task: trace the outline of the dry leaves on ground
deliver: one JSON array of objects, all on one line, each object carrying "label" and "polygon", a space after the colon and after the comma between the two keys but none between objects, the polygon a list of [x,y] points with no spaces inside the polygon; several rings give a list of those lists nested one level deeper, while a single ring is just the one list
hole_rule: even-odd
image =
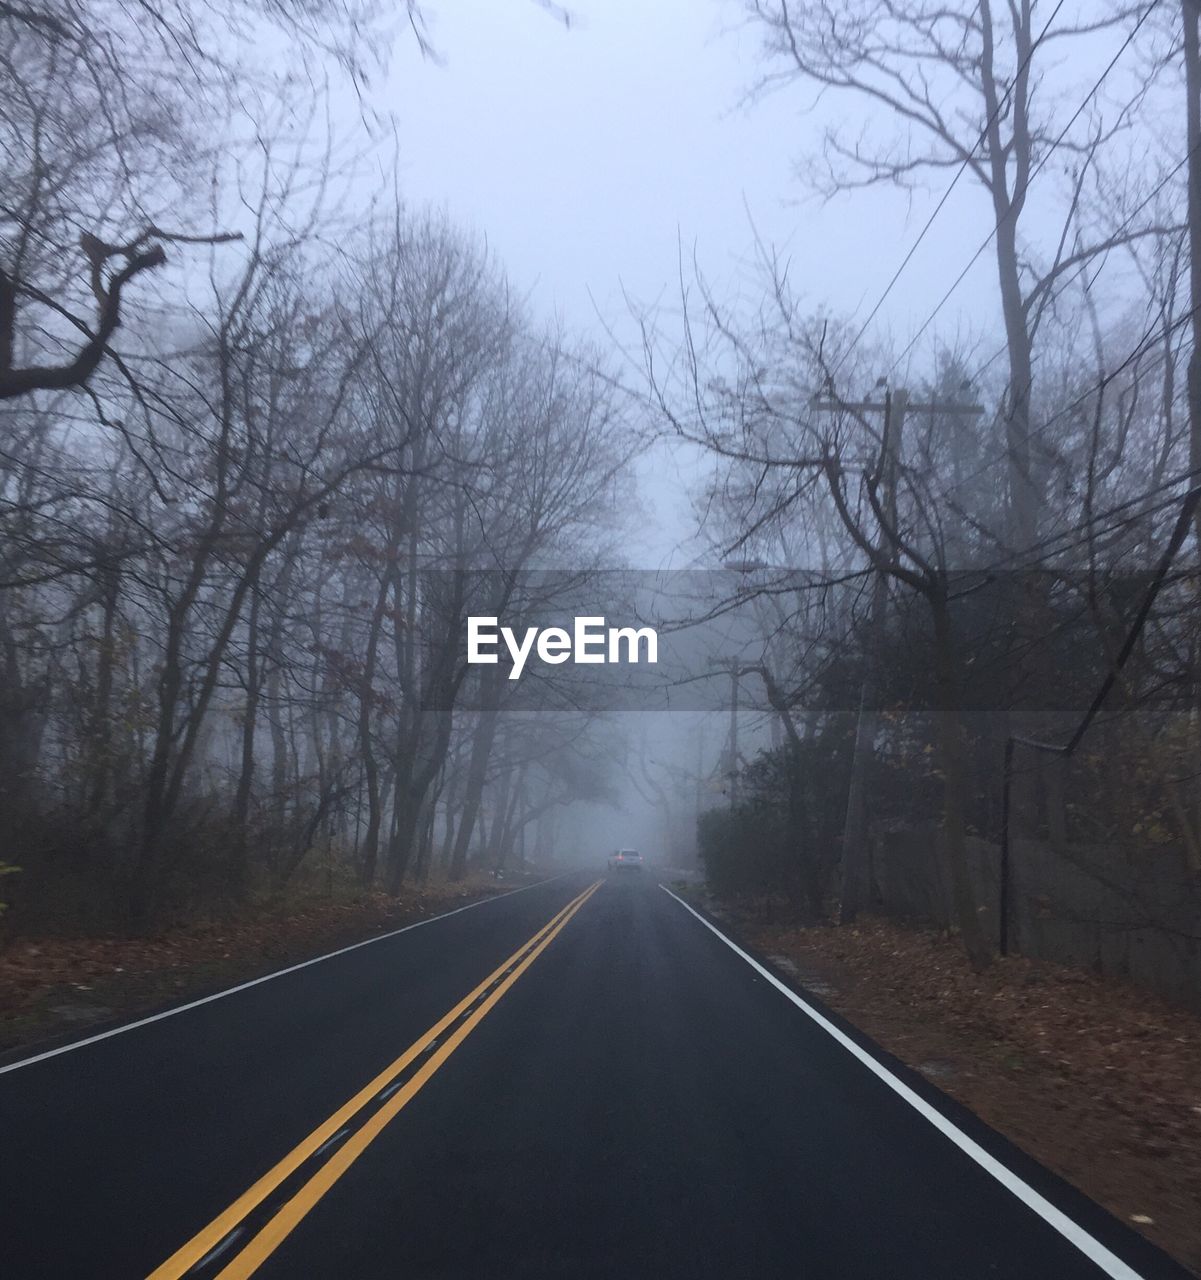
[{"label": "dry leaves on ground", "polygon": [[396,898],[377,893],[348,901],[311,901],[251,909],[229,919],[177,929],[144,938],[115,937],[19,939],[0,952],[0,1051],[35,1042],[69,1029],[151,1009],[169,1001],[213,990],[431,915],[507,887],[490,880],[460,884],[437,884],[409,890]]},{"label": "dry leaves on ground", "polygon": [[955,939],[870,917],[851,927],[800,927],[772,921],[761,904],[745,902],[721,909],[764,954],[785,960],[827,1003],[1041,1161],[1196,1270],[1201,1270],[1201,1019],[1139,990],[1076,971],[1014,956],[997,962],[984,975],[973,973]]}]

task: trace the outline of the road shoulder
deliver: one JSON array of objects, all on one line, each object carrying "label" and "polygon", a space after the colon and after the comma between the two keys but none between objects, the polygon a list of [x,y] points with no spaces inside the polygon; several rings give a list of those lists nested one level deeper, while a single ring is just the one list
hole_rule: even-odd
[{"label": "road shoulder", "polygon": [[349,900],[281,904],[228,919],[167,931],[145,938],[115,937],[19,939],[0,952],[0,1066],[118,1027],[132,1020],[155,1016],[288,968],[544,881],[544,876],[501,882],[479,880],[410,890],[394,898],[380,893]]},{"label": "road shoulder", "polygon": [[854,928],[804,928],[789,922],[778,904],[719,902],[700,890],[670,887],[855,1040],[895,1066],[903,1080],[978,1137],[977,1129],[1010,1146],[1024,1176],[1044,1169],[1195,1271],[1201,1264],[1201,1096],[1201,1021],[1112,984],[1018,959],[981,978],[971,972],[952,941],[869,919]]}]

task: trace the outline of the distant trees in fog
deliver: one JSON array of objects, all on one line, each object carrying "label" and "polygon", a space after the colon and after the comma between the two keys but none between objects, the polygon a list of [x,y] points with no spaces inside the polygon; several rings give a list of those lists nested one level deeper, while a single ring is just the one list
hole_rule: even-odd
[{"label": "distant trees in fog", "polygon": [[465,615],[535,608],[523,571],[565,563],[599,565],[608,548],[630,443],[596,353],[531,319],[489,254],[446,222],[382,199],[349,217],[339,204],[337,151],[313,126],[320,100],[288,70],[248,69],[230,33],[305,58],[318,49],[359,75],[381,15],[363,6],[144,6],[66,1],[0,9],[4,202],[0,212],[0,796],[13,927],[47,920],[145,926],[166,914],[283,886],[319,854],[328,873],[393,890],[437,863],[461,877],[470,854],[498,863],[563,800],[597,789],[596,769],[572,772],[581,711],[540,732],[496,731],[505,692],[464,662]]}]

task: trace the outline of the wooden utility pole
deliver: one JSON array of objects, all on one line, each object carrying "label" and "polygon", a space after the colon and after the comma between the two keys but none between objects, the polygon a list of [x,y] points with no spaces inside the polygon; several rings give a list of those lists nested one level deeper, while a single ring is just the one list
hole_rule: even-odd
[{"label": "wooden utility pole", "polygon": [[727,775],[729,779],[729,800],[731,809],[735,808],[739,797],[738,774],[739,759],[738,744],[738,729],[740,662],[736,659],[711,659],[709,666],[729,671],[731,679],[730,722],[728,741],[728,762]]},{"label": "wooden utility pole", "polygon": [[[1187,211],[1189,242],[1191,327],[1193,344],[1187,371],[1187,394],[1190,424],[1190,465],[1194,482],[1201,473],[1201,33],[1201,0],[1181,0],[1186,97]],[[1198,513],[1195,531],[1197,541],[1201,546],[1201,513]]]},{"label": "wooden utility pole", "polygon": [[[884,641],[888,587],[886,573],[878,570],[873,579],[868,645],[861,685],[841,857],[840,923],[851,923],[866,904],[869,896],[869,863],[867,773],[878,731],[878,678],[877,653]],[[878,546],[882,555],[890,556],[895,549],[888,544],[897,527],[898,511],[897,494],[904,425],[907,412],[916,411],[977,418],[985,412],[982,405],[950,401],[941,403],[910,402],[906,389],[886,390],[882,401],[853,402],[815,397],[809,402],[814,410],[850,412],[858,415],[883,412],[879,475],[882,485],[881,503],[887,527],[880,530]]]},{"label": "wooden utility pole", "polygon": [[[1186,377],[1189,424],[1189,463],[1192,483],[1196,484],[1201,476],[1201,30],[1201,0],[1181,0],[1186,101],[1187,188],[1187,220],[1189,244],[1189,269],[1192,347]],[[1201,714],[1201,671],[1194,670],[1194,707]],[[1194,516],[1194,538],[1201,558],[1201,507]],[[1201,821],[1201,792],[1194,792],[1194,815]]]}]

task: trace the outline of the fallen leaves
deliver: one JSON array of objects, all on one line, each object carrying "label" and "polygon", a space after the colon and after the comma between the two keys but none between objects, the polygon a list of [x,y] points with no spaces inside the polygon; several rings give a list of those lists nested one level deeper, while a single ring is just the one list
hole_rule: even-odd
[{"label": "fallen leaves", "polygon": [[444,910],[505,888],[488,879],[451,885],[443,883],[411,888],[396,899],[379,893],[342,901],[311,900],[248,908],[236,918],[191,926],[144,938],[101,937],[19,939],[0,952],[0,1050],[35,1041],[65,1028],[125,1014],[142,1012],[186,994],[202,994]]},{"label": "fallen leaves", "polygon": [[780,904],[724,903],[724,913],[764,954],[787,957],[804,985],[985,1120],[1194,1269],[1201,1270],[1201,1019],[1135,988],[1017,956],[998,961],[982,975],[972,972],[955,938],[874,918],[861,918],[853,928],[780,924]]}]

